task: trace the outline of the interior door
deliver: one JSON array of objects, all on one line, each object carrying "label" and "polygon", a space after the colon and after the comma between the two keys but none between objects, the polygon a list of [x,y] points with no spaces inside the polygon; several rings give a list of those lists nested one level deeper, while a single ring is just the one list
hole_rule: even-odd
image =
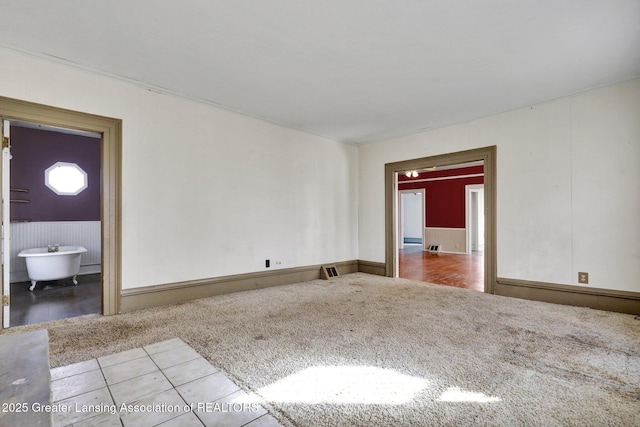
[{"label": "interior door", "polygon": [[3,327],[7,329],[10,325],[10,225],[10,187],[9,183],[10,175],[10,121],[2,119],[2,170],[0,183],[2,199],[1,207],[2,235],[2,295]]}]

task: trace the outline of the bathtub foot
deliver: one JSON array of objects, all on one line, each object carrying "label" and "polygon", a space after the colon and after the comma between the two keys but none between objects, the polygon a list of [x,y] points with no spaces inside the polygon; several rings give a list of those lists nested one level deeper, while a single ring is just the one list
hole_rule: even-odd
[{"label": "bathtub foot", "polygon": [[77,285],[78,283],[77,279],[77,275],[75,276],[73,276],[72,280],[74,285]]},{"label": "bathtub foot", "polygon": [[31,280],[31,286],[29,288],[30,291],[33,291],[36,285],[37,280]]}]

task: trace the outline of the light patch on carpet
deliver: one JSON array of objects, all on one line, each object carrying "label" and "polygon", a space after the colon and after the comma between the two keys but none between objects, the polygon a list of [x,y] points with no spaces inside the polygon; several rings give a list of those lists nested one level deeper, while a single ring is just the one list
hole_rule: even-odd
[{"label": "light patch on carpet", "polygon": [[399,405],[405,404],[413,400],[416,395],[429,386],[429,381],[422,378],[406,375],[393,370],[370,366],[320,366],[308,368],[284,378],[259,390],[257,394],[269,402],[318,404],[322,403],[341,404],[376,404]]},{"label": "light patch on carpet", "polygon": [[438,401],[445,402],[457,402],[480,403],[486,403],[499,402],[503,400],[498,397],[488,396],[482,393],[463,390],[457,387],[451,387],[441,394]]}]

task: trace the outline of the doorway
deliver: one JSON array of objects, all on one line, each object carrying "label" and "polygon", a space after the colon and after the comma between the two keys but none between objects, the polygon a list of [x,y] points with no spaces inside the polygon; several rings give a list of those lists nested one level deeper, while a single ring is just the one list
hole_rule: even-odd
[{"label": "doorway", "polygon": [[476,184],[474,185],[467,185],[465,189],[466,225],[466,254],[480,253],[484,252],[484,184]]},{"label": "doorway", "polygon": [[7,241],[10,255],[8,265],[11,294],[10,326],[28,325],[101,312],[101,242],[100,191],[101,135],[97,133],[50,127],[39,124],[6,120],[4,124],[10,136],[9,159],[2,167],[9,172],[9,178],[3,182],[3,194],[9,194],[8,220],[10,237]]},{"label": "doorway", "polygon": [[100,148],[99,191],[100,195],[99,208],[100,225],[99,235],[100,257],[102,269],[99,282],[101,304],[99,312],[105,315],[118,314],[120,300],[121,252],[120,174],[121,166],[121,120],[51,107],[8,98],[0,97],[0,115],[2,119],[3,147],[3,160],[0,186],[8,192],[2,198],[2,238],[3,255],[2,273],[3,311],[2,316],[4,329],[11,326],[11,262],[10,258],[11,238],[10,194],[9,179],[10,166],[8,166],[11,145],[10,126],[11,122],[28,123],[60,130],[65,129],[75,132],[96,134],[100,140]]},{"label": "doorway", "polygon": [[[493,293],[496,279],[496,204],[496,188],[495,183],[496,175],[496,146],[488,147],[441,155],[386,164],[385,168],[386,250],[386,275],[390,277],[398,277],[399,271],[399,249],[397,231],[398,212],[397,210],[399,194],[399,174],[404,174],[408,171],[431,170],[435,167],[450,167],[456,165],[480,162],[484,165],[484,190],[482,196],[479,190],[476,195],[476,208],[484,204],[484,247],[483,256],[480,260],[483,272],[482,289],[487,293]],[[451,238],[450,247],[465,246],[463,253],[467,251],[465,230],[462,234],[447,232],[448,237],[437,237],[437,239]],[[434,227],[435,237],[442,231]],[[477,197],[482,197],[482,202],[477,201]],[[483,239],[475,239],[477,244]],[[432,242],[426,241],[427,246]],[[465,214],[463,210],[463,223]]]},{"label": "doorway", "polygon": [[398,247],[402,249],[407,245],[423,247],[423,226],[425,215],[425,202],[426,198],[424,189],[418,189],[416,190],[400,190],[399,194],[398,217]]},{"label": "doorway", "polygon": [[[418,225],[424,237],[425,245],[421,247],[398,245],[399,261],[398,276],[403,278],[479,291],[484,291],[483,252],[477,248],[484,243],[484,226],[483,199],[484,166],[482,161],[469,163],[443,166],[432,166],[431,168],[409,171],[398,176],[399,199],[402,201],[415,191],[426,191],[428,204],[427,215],[422,217]],[[399,223],[406,222],[406,212],[402,211],[398,216]],[[401,208],[405,203],[400,203]]]}]

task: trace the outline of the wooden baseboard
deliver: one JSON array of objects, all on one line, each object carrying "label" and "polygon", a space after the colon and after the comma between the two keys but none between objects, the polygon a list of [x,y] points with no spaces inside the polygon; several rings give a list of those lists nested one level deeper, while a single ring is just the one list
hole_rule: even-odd
[{"label": "wooden baseboard", "polygon": [[566,305],[570,305],[631,314],[640,314],[640,293],[587,287],[546,283],[504,278],[497,278],[494,293],[499,295]]},{"label": "wooden baseboard", "polygon": [[360,260],[358,262],[358,272],[362,272],[364,273],[382,276],[386,276],[386,264],[384,263],[368,261]]},{"label": "wooden baseboard", "polygon": [[[120,312],[124,313],[142,309],[179,303],[201,298],[230,293],[264,288],[318,279],[321,275],[321,265],[309,266],[250,273],[174,283],[121,290]],[[341,275],[359,271],[359,264],[357,260],[334,263]]]},{"label": "wooden baseboard", "polygon": [[[301,267],[243,274],[122,290],[121,305],[121,313],[159,306],[174,304],[206,297],[307,281],[321,278],[321,265]],[[504,278],[498,278],[495,287],[495,294],[510,297],[591,308],[633,314],[640,314],[640,293],[538,282]],[[341,275],[358,272],[382,276],[386,275],[386,263],[358,260],[352,260],[335,263]]]}]

